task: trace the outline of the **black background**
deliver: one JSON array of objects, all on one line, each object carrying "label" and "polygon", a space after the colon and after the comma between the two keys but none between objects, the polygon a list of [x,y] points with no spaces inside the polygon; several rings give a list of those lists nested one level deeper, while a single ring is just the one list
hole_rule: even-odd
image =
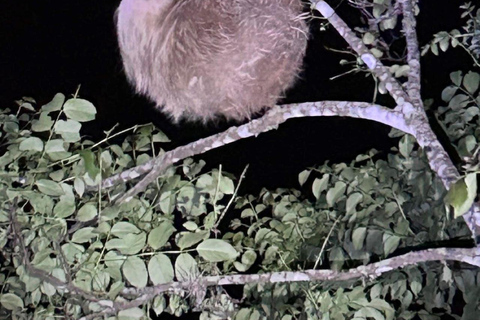
[{"label": "black background", "polygon": [[[83,133],[97,140],[103,137],[102,130],[107,130],[117,123],[123,128],[152,121],[167,134],[172,141],[165,148],[170,149],[224,130],[233,124],[222,122],[205,126],[186,123],[173,125],[145,99],[134,94],[124,76],[117,46],[113,15],[120,1],[104,1],[76,0],[12,1],[2,0],[0,7],[0,108],[11,107],[14,100],[29,95],[41,105],[51,100],[57,91],[70,97],[81,84],[80,96],[94,103],[98,112],[96,121],[85,126]],[[359,153],[374,148],[387,152],[397,142],[387,137],[390,128],[370,121],[328,117],[290,120],[276,130],[211,151],[199,157],[206,160],[209,168],[223,164],[223,170],[239,175],[247,163],[251,165],[242,189],[246,192],[256,192],[262,187],[298,187],[297,174],[307,167],[327,161],[350,161]],[[288,93],[284,102],[299,102],[323,100],[348,100],[373,101],[374,81],[363,73],[344,76],[332,81],[328,79],[350,69],[339,65],[340,59],[347,59],[348,55],[327,51],[324,46],[343,50],[346,44],[332,28],[322,33],[318,31],[321,20],[311,21],[312,32],[301,80]],[[436,57],[431,54],[422,60],[423,86],[423,98],[434,98],[440,104],[440,90],[449,83],[449,73],[463,67],[469,68],[470,60],[459,48]],[[460,1],[442,0],[422,0],[418,26],[420,44],[426,44],[435,32],[460,27]],[[351,27],[359,22],[360,14],[341,1],[331,1]],[[397,40],[392,44],[402,50],[403,40]],[[392,106],[392,101],[384,97],[379,102]]]}]

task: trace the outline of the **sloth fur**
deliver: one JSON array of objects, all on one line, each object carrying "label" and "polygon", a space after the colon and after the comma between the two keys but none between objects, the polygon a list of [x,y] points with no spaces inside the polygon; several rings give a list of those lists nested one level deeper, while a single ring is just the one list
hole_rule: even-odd
[{"label": "sloth fur", "polygon": [[147,96],[165,113],[177,121],[181,119],[207,121],[223,116],[228,119],[244,120],[265,107],[271,107],[293,83],[301,67],[306,48],[308,28],[301,15],[302,5],[300,0],[123,0],[117,11],[117,29],[120,49],[126,74],[138,92]]}]

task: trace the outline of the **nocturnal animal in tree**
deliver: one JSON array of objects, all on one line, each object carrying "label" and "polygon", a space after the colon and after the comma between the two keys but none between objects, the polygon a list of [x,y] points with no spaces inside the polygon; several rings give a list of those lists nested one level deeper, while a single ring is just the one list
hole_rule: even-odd
[{"label": "nocturnal animal in tree", "polygon": [[181,119],[206,122],[222,116],[228,119],[245,120],[265,107],[271,107],[294,82],[300,70],[307,45],[308,28],[301,13],[302,7],[300,0],[122,0],[116,14],[116,24],[120,50],[126,75],[139,93],[145,95],[156,103],[157,107],[177,122]]}]

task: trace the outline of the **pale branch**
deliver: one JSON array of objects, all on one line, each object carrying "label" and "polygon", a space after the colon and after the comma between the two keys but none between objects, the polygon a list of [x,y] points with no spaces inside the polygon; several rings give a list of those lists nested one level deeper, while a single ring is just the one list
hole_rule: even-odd
[{"label": "pale branch", "polygon": [[320,270],[290,271],[274,272],[259,274],[240,274],[199,277],[192,281],[172,282],[144,288],[125,288],[120,292],[123,297],[128,296],[139,297],[133,300],[120,302],[111,302],[112,307],[80,319],[84,320],[92,319],[101,315],[106,316],[111,315],[123,310],[140,306],[162,294],[170,292],[189,292],[194,288],[205,290],[210,286],[235,285],[298,282],[329,281],[345,281],[365,278],[372,280],[390,271],[430,261],[456,261],[480,267],[480,248],[438,248],[413,252],[344,271]]},{"label": "pale branch", "polygon": [[[425,150],[431,169],[436,172],[447,190],[461,177],[459,173],[448,154],[438,140],[429,123],[424,110],[420,95],[420,71],[418,47],[415,31],[415,18],[410,0],[401,0],[404,17],[404,31],[406,36],[408,53],[407,59],[411,69],[409,73],[410,89],[408,93],[404,91],[401,85],[392,75],[389,71],[368,49],[348,26],[324,0],[311,0],[312,6],[322,14],[360,57],[380,81],[384,83],[385,87],[397,104],[395,109],[402,113],[408,127],[420,146]],[[464,219],[475,239],[480,235],[480,204],[474,204],[468,213],[464,214]]]},{"label": "pale branch", "polygon": [[400,84],[393,76],[390,72],[369,50],[362,41],[336,13],[324,0],[310,0],[312,7],[321,13],[337,31],[364,62],[377,78],[384,84],[386,89],[390,94],[397,104],[397,108],[402,108],[410,101],[409,97]]},{"label": "pale branch", "polygon": [[[406,124],[401,113],[397,111],[379,105],[363,102],[333,101],[325,101],[321,102],[313,102],[298,104],[285,105],[281,107],[275,107],[271,109],[262,117],[238,127],[232,127],[221,133],[205,138],[196,141],[168,152],[154,159],[147,164],[142,165],[142,172],[148,166],[151,170],[145,177],[116,201],[118,203],[129,200],[138,193],[146,189],[147,186],[161,175],[169,166],[178,161],[195,155],[204,153],[212,149],[226,145],[238,140],[259,135],[260,133],[269,131],[273,129],[277,129],[278,125],[292,118],[323,116],[338,116],[358,118],[376,121],[398,129],[404,132],[412,134],[411,130]],[[108,179],[104,185],[107,186],[115,183],[128,181],[133,176],[138,176],[132,172],[137,168],[132,168]]]},{"label": "pale branch", "polygon": [[421,67],[420,60],[420,54],[418,41],[416,33],[416,20],[414,14],[414,7],[412,4],[412,0],[400,0],[403,15],[402,24],[407,46],[407,61],[409,66],[408,79],[406,85],[408,94],[416,107],[423,108],[423,104],[421,96],[421,75],[420,71]]}]

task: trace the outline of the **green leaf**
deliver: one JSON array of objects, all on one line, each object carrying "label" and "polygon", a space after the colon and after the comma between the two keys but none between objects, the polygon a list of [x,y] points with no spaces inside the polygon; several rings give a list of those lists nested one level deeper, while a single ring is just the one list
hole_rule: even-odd
[{"label": "green leaf", "polygon": [[111,234],[112,234],[119,238],[123,238],[129,235],[130,234],[137,234],[141,232],[141,230],[131,223],[125,221],[121,221],[114,224],[111,229]]},{"label": "green leaf", "polygon": [[320,198],[320,193],[327,189],[329,181],[330,175],[328,174],[324,174],[321,179],[316,178],[313,183],[312,186],[312,190],[313,194],[317,200]]},{"label": "green leaf", "polygon": [[30,151],[41,152],[43,149],[43,145],[44,147],[43,141],[37,137],[29,137],[22,141],[19,146],[19,150],[22,151]]},{"label": "green leaf", "polygon": [[31,127],[33,132],[42,132],[49,131],[52,127],[54,122],[48,114],[47,112],[41,112],[38,120],[33,120],[32,123],[32,127]]},{"label": "green leaf", "polygon": [[157,227],[150,231],[147,242],[149,246],[153,248],[155,250],[157,250],[161,248],[166,244],[170,237],[176,230],[176,229],[172,224],[170,221],[164,221]]},{"label": "green leaf", "polygon": [[19,297],[16,295],[12,293],[7,293],[5,294],[1,294],[0,297],[0,303],[4,308],[8,310],[12,310],[23,309],[24,307],[23,300]]},{"label": "green leaf", "polygon": [[178,281],[190,281],[198,277],[199,273],[198,267],[196,261],[191,255],[187,253],[183,253],[178,256],[175,263],[175,271],[176,277]]},{"label": "green leaf", "polygon": [[479,86],[480,80],[480,76],[479,74],[475,72],[469,71],[465,76],[463,79],[463,85],[467,90],[469,93],[473,95],[475,93]]},{"label": "green leaf", "polygon": [[463,76],[462,71],[456,71],[451,73],[450,74],[450,78],[453,83],[458,87],[462,86],[461,85]]},{"label": "green leaf", "polygon": [[302,185],[307,181],[309,176],[310,176],[311,170],[304,170],[299,174],[298,178],[300,186],[304,186]]},{"label": "green leaf", "polygon": [[400,242],[400,237],[394,235],[388,234],[384,234],[383,237],[383,247],[384,255],[387,256],[392,253],[397,249]]},{"label": "green leaf", "polygon": [[363,35],[363,40],[364,44],[368,45],[372,44],[375,40],[375,36],[372,33],[368,32]]},{"label": "green leaf", "polygon": [[442,92],[441,97],[443,101],[448,102],[451,100],[457,91],[458,89],[458,87],[454,86],[447,86]]},{"label": "green leaf", "polygon": [[86,100],[77,98],[73,98],[66,101],[64,105],[64,111],[68,118],[74,120],[81,122],[86,122],[95,119],[96,109],[92,103]]},{"label": "green leaf", "polygon": [[71,241],[75,243],[85,243],[90,242],[91,239],[96,237],[99,235],[93,232],[94,228],[92,227],[86,227],[76,231],[72,236],[72,237]]},{"label": "green leaf", "polygon": [[239,254],[232,245],[227,242],[223,240],[217,239],[207,239],[198,245],[196,249],[200,256],[201,256],[206,260],[210,262],[216,262],[227,261],[235,259]]},{"label": "green leaf", "polygon": [[80,136],[81,123],[77,121],[73,120],[69,120],[65,121],[64,120],[60,120],[55,124],[54,128],[55,132],[61,135],[63,139],[67,142],[75,142],[80,141],[81,137]]},{"label": "green leaf", "polygon": [[223,176],[221,176],[220,184],[219,187],[219,191],[226,194],[233,194],[235,189],[233,181],[229,177]]},{"label": "green leaf", "polygon": [[118,320],[142,320],[147,318],[145,313],[141,308],[135,307],[136,308],[132,308],[124,310],[118,312]]},{"label": "green leaf", "polygon": [[190,247],[207,238],[208,238],[209,232],[207,231],[200,231],[196,232],[180,232],[178,236],[176,238],[176,243],[178,247],[182,250]]},{"label": "green leaf", "polygon": [[458,217],[463,215],[470,209],[473,204],[477,192],[476,173],[471,173],[462,178],[455,182],[448,191],[447,195],[445,198],[445,203],[453,207],[454,213],[454,217]]},{"label": "green leaf", "polygon": [[131,256],[127,258],[122,267],[122,271],[125,277],[129,282],[132,285],[138,288],[142,288],[147,285],[148,275],[147,269],[143,260],[135,256]]},{"label": "green leaf", "polygon": [[142,232],[138,234],[130,234],[122,238],[118,238],[109,240],[104,246],[109,250],[115,249],[120,251],[123,255],[132,255],[137,253],[142,250],[145,246],[146,242],[146,233]]},{"label": "green leaf", "polygon": [[171,261],[165,254],[160,253],[153,256],[150,260],[148,264],[148,270],[151,280],[154,285],[166,283],[173,281],[174,277],[174,270]]},{"label": "green leaf", "polygon": [[36,185],[41,193],[52,196],[59,196],[64,195],[64,191],[60,185],[58,183],[51,180],[43,179],[41,179],[36,182]]},{"label": "green leaf", "polygon": [[95,178],[100,171],[100,170],[96,164],[96,157],[94,153],[90,150],[83,150],[79,151],[79,154],[83,159],[85,163],[85,168],[88,174],[91,179],[95,179]]},{"label": "green leaf", "polygon": [[356,207],[363,199],[363,195],[359,192],[355,192],[351,194],[348,197],[346,204],[346,213],[348,214],[352,214],[356,212]]},{"label": "green leaf", "polygon": [[334,187],[329,189],[327,193],[326,199],[329,206],[332,207],[341,196],[343,196],[346,189],[346,185],[345,183],[341,181],[337,181]]},{"label": "green leaf", "polygon": [[61,93],[57,93],[54,97],[50,102],[46,104],[41,107],[41,110],[46,112],[48,113],[61,110],[62,107],[65,100],[65,96]]},{"label": "green leaf", "polygon": [[98,214],[97,207],[91,203],[87,203],[80,208],[77,214],[77,220],[85,222],[85,221],[89,221],[96,217]]},{"label": "green leaf", "polygon": [[362,248],[366,237],[367,229],[366,227],[359,227],[354,230],[352,234],[352,241],[353,245],[356,250],[360,250]]}]

